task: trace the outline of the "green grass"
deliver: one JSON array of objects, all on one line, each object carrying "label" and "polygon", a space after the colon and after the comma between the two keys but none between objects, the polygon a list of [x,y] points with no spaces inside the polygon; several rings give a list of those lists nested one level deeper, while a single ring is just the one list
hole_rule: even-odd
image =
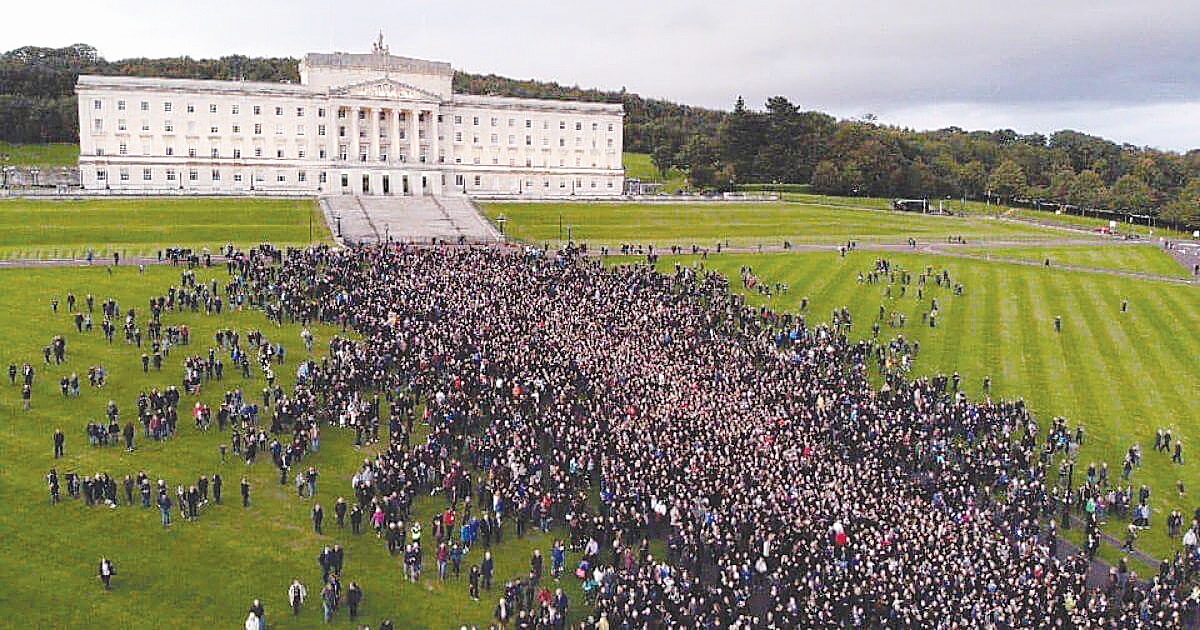
[{"label": "green grass", "polygon": [[310,200],[264,199],[160,199],[152,198],[57,201],[18,199],[0,201],[0,258],[82,258],[90,247],[99,257],[109,258],[115,250],[126,256],[151,256],[164,247],[185,246],[197,250],[207,247],[215,251],[228,242],[247,247],[267,240],[278,245],[310,243],[310,224],[313,241],[330,241],[330,233],[316,203]]},{"label": "green grass", "polygon": [[970,241],[1029,241],[1062,238],[1063,232],[983,217],[948,217],[844,207],[840,208],[794,203],[498,203],[480,204],[492,220],[503,214],[507,219],[506,232],[513,237],[535,243],[566,241],[569,231],[572,239],[592,244],[649,243],[660,247],[697,245],[711,247],[720,241],[742,247],[780,246],[784,240],[799,244],[836,244],[851,240],[878,243],[903,243],[911,237],[923,242],[944,241],[947,236],[960,235]]},{"label": "green grass", "polygon": [[[139,321],[145,324],[144,303],[178,281],[179,269],[151,265],[142,276],[133,268],[67,268],[0,271],[0,369],[28,360],[38,368],[32,412],[22,411],[18,387],[0,382],[0,523],[0,584],[0,615],[25,627],[181,628],[240,627],[251,599],[263,599],[271,628],[315,628],[321,626],[318,554],[322,545],[339,543],[348,549],[343,584],[356,580],[366,592],[360,622],[374,627],[386,616],[402,628],[456,627],[461,623],[486,626],[505,580],[527,574],[532,548],[540,547],[548,559],[552,538],[566,536],[561,529],[515,541],[511,523],[496,553],[498,586],[477,603],[467,597],[466,577],[445,586],[436,582],[436,565],[426,556],[425,580],[413,585],[402,578],[402,559],[389,557],[384,544],[371,533],[356,537],[335,527],[332,508],[337,495],[352,497],[350,478],[368,452],[354,449],[352,433],[325,427],[320,452],[303,460],[321,470],[318,499],[326,508],[326,536],[314,534],[309,516],[313,500],[297,498],[292,485],[280,486],[269,456],[250,467],[235,459],[221,465],[217,446],[230,436],[196,431],[186,416],[196,397],[183,396],[179,437],[158,444],[138,437],[136,452],[127,455],[120,447],[90,447],[82,431],[89,420],[102,418],[107,400],[118,402],[123,418],[136,417],[135,398],[139,391],[179,384],[185,355],[206,353],[216,328],[257,329],[288,347],[287,364],[276,371],[289,392],[297,363],[306,357],[295,325],[276,327],[254,310],[215,316],[166,313],[164,325],[188,324],[193,332],[193,345],[173,350],[162,373],[141,374],[140,350],[119,340],[109,346],[99,332],[75,333],[65,306],[66,292],[118,298],[122,309],[137,308]],[[119,479],[142,470],[174,487],[220,471],[225,479],[225,504],[204,507],[198,523],[179,522],[164,532],[156,507],[87,508],[80,499],[49,506],[44,476],[50,467],[89,474],[104,470]],[[64,399],[56,387],[60,376],[98,364],[108,367],[111,384],[103,390],[91,389],[84,378],[79,399]],[[241,386],[254,399],[265,385],[259,377],[246,381],[229,369],[224,382],[205,386],[199,398],[215,407],[224,390]],[[294,576],[308,585],[310,600],[298,619],[288,611],[284,591]],[[68,362],[61,366],[44,366],[40,349],[57,333],[68,339]],[[104,593],[94,573],[101,554],[114,559],[119,569],[114,592]],[[563,579],[572,603],[572,622],[578,622],[588,609],[573,577]],[[418,497],[416,512],[425,523],[445,502],[440,497]],[[51,435],[56,426],[67,433],[66,459],[53,461]],[[252,484],[252,508],[241,508],[237,480],[248,474]],[[323,353],[334,330],[317,328],[317,353]],[[223,271],[201,271],[199,280],[226,279]],[[336,615],[336,627],[351,627],[344,609]],[[479,547],[466,558],[464,570],[483,556]],[[58,314],[51,313],[51,298],[63,300]],[[569,569],[579,556],[568,554]]]},{"label": "green grass", "polygon": [[663,193],[675,193],[686,187],[686,173],[678,169],[671,168],[665,179],[653,164],[649,154],[633,153],[623,153],[623,163],[626,178],[637,178],[644,182],[663,182]]},{"label": "green grass", "polygon": [[958,251],[1002,259],[1007,258],[1039,262],[1049,259],[1052,265],[1066,265],[1099,269],[1138,272],[1171,277],[1190,278],[1191,274],[1176,260],[1157,245],[1141,244],[1135,245],[1079,246],[1012,248],[971,248]]},{"label": "green grass", "polygon": [[41,144],[13,144],[0,142],[0,155],[7,155],[7,160],[0,161],[7,164],[19,166],[28,166],[51,167],[74,166],[78,163],[79,148],[77,144],[71,143]]},{"label": "green grass", "polygon": [[[810,297],[809,321],[828,321],[832,309],[847,305],[854,317],[853,338],[869,336],[880,306],[907,314],[906,328],[882,327],[881,337],[890,338],[899,333],[920,343],[915,374],[961,372],[966,391],[974,398],[982,397],[982,379],[991,375],[993,396],[1025,399],[1047,428],[1053,416],[1061,415],[1086,428],[1087,438],[1077,468],[1077,484],[1089,462],[1107,461],[1117,481],[1124,452],[1133,442],[1140,442],[1147,462],[1131,478],[1135,488],[1144,482],[1152,488],[1153,529],[1143,533],[1138,546],[1161,558],[1173,552],[1179,545],[1165,536],[1165,517],[1172,508],[1190,515],[1200,490],[1200,430],[1194,420],[1200,412],[1200,362],[1200,292],[1193,287],[1123,277],[915,254],[896,255],[856,252],[845,257],[822,253],[711,256],[703,265],[727,274],[739,290],[738,269],[748,265],[766,282],[790,284],[789,292],[770,298],[749,291],[749,302],[794,312],[804,296]],[[884,298],[884,285],[857,284],[857,273],[867,272],[881,255],[918,274],[927,265],[947,270],[966,287],[962,297],[931,284],[922,303],[912,293],[900,298],[897,285],[891,299]],[[1153,452],[1154,433],[1165,426],[1184,442],[1185,466],[1172,465],[1167,455]],[[937,329],[921,323],[931,297],[938,298],[942,315]],[[664,258],[659,265],[696,263],[696,258]],[[1109,531],[1120,538],[1125,524],[1110,518]],[[1189,495],[1180,500],[1173,484],[1184,479]],[[1063,333],[1055,333],[1052,321],[1057,314],[1063,317]],[[1129,299],[1129,313],[1120,313],[1121,300]]]}]

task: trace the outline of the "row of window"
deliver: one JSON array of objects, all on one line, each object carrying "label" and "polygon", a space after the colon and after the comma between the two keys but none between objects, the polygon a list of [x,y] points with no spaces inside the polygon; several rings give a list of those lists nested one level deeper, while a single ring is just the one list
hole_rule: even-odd
[{"label": "row of window", "polygon": [[[463,143],[465,138],[462,131],[454,131],[454,143]],[[500,144],[499,139],[499,134],[490,134],[490,145],[497,146]],[[517,136],[510,134],[507,138],[507,142],[508,146],[517,146]],[[524,146],[533,146],[533,135],[524,135]],[[481,136],[476,135],[472,136],[472,145],[481,145]],[[577,136],[575,140],[575,147],[583,147],[584,138]],[[559,137],[558,140],[558,147],[567,147],[566,138]],[[550,147],[550,138],[542,137],[542,147]],[[609,148],[613,148],[615,143],[613,138],[608,138],[605,145]],[[598,148],[596,138],[591,139],[591,148],[595,149]]]},{"label": "row of window", "polygon": [[[582,131],[585,124],[581,121],[574,122],[574,131]],[[454,125],[462,125],[464,117],[461,115],[454,115]],[[498,117],[490,117],[490,127],[496,127],[500,126]],[[480,126],[481,122],[481,116],[472,116],[472,126]],[[558,128],[561,130],[566,130],[568,124],[566,120],[558,120]],[[524,121],[524,127],[530,130],[533,126],[532,119],[525,118]],[[516,118],[507,118],[507,127],[516,127]],[[542,129],[550,129],[550,120],[542,120]],[[590,129],[595,132],[599,130],[599,123],[593,122]],[[607,123],[607,132],[614,132],[614,123]]]},{"label": "row of window", "polygon": [[[93,122],[93,133],[100,133],[104,132],[104,118],[95,118]],[[175,133],[175,125],[173,121],[168,120],[163,122],[163,133],[171,134]],[[123,132],[129,131],[126,119],[118,119],[117,126],[117,132]],[[196,121],[187,121],[187,134],[194,136],[197,132]],[[263,135],[263,125],[259,123],[254,123],[253,128],[253,135]],[[240,124],[233,124],[230,131],[234,135],[239,135],[243,132]],[[296,135],[301,136],[306,135],[306,126],[301,124],[296,126]],[[209,135],[220,135],[220,127],[212,124],[209,128]],[[144,119],[141,123],[141,132],[150,132],[150,122]],[[323,123],[317,126],[317,136],[326,136],[326,127]],[[275,125],[274,130],[275,135],[284,135],[284,125]]]},{"label": "row of window", "polygon": [[[163,112],[174,112],[174,103],[170,101],[162,101],[162,108]],[[286,110],[294,109],[281,106],[274,106],[274,112],[276,116],[284,116]],[[93,110],[98,111],[103,110],[104,101],[100,99],[93,99]],[[306,113],[306,108],[302,106],[295,106],[294,111],[296,117],[304,117]],[[117,100],[117,111],[127,111],[127,105],[125,100]],[[236,104],[231,104],[229,113],[233,115],[240,115],[240,106]],[[219,114],[219,108],[217,104],[208,104],[208,110],[210,114]],[[140,101],[140,111],[150,111],[150,101]],[[263,110],[262,105],[253,105],[252,109],[253,115],[261,115]],[[317,108],[317,117],[322,118],[326,116],[326,108]],[[195,105],[190,103],[185,106],[187,113],[195,113]]]},{"label": "row of window", "polygon": [[[163,176],[166,182],[179,182],[185,173],[169,168],[163,170]],[[142,168],[142,181],[155,181],[155,171],[151,168]],[[130,169],[121,167],[118,171],[118,181],[125,182],[130,181]],[[196,169],[191,169],[186,172],[187,180],[193,182],[199,181],[200,171]],[[285,183],[289,181],[287,172],[275,171],[275,181],[279,183]],[[96,172],[96,181],[108,182],[108,171],[101,169]],[[211,169],[210,174],[212,182],[221,181],[222,173],[220,169]],[[297,171],[295,180],[299,183],[307,182],[307,171]],[[239,172],[233,172],[232,176],[233,182],[243,182],[243,174]],[[263,173],[254,173],[254,182],[263,182],[267,179]],[[327,175],[322,171],[319,175],[319,181],[325,184]]]},{"label": "row of window", "polygon": [[[456,187],[466,187],[466,177],[462,174],[455,174],[455,183]],[[483,179],[481,175],[473,175],[471,184],[475,187],[481,187]],[[583,178],[576,178],[572,184],[571,189],[581,188],[585,188]],[[534,180],[525,180],[523,184],[525,191],[534,188],[536,184]],[[564,179],[558,179],[558,187],[565,190],[568,186],[568,180]],[[550,188],[551,181],[548,177],[541,180],[542,188]],[[499,188],[502,186],[500,178],[494,178],[494,187]],[[590,188],[597,188],[598,184],[597,180],[589,180]],[[613,180],[607,180],[607,188],[614,188],[614,184]]]}]

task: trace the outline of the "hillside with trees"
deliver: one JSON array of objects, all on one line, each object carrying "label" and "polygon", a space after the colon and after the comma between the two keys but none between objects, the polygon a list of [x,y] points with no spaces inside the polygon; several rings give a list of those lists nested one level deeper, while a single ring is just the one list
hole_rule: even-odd
[{"label": "hillside with trees", "polygon": [[[737,99],[731,112],[692,107],[622,91],[604,91],[554,83],[459,72],[454,79],[455,92],[622,103],[626,112],[624,139],[626,151],[649,154],[658,170],[685,169],[692,187],[722,189],[749,183],[812,184],[814,192],[842,195],[982,199],[988,197],[1004,202],[1027,201],[1150,215],[1181,225],[1200,228],[1200,150],[1182,154],[1123,144],[1071,130],[1023,135],[1011,130],[967,131],[956,127],[922,132],[877,123],[874,119],[840,120],[822,112],[806,111],[782,97],[771,97],[759,111]],[[19,143],[76,142],[78,133],[74,86],[78,74],[95,74],[265,81],[298,81],[297,59],[230,56],[213,59],[183,58],[104,60],[92,46],[80,44],[64,48],[22,47],[0,55],[0,141]]]}]

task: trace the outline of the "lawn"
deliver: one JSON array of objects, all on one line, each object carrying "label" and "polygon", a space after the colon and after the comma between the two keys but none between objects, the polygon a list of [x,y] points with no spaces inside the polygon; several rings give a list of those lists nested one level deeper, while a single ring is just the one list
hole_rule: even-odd
[{"label": "lawn", "polygon": [[[322,546],[340,543],[347,549],[344,585],[356,580],[366,593],[360,621],[373,627],[390,616],[398,628],[455,627],[462,623],[486,626],[505,580],[528,574],[531,549],[540,547],[548,559],[552,538],[566,535],[560,530],[516,540],[510,525],[496,554],[498,587],[475,603],[467,595],[466,579],[439,585],[434,564],[427,553],[425,579],[416,585],[403,580],[401,559],[390,557],[383,542],[370,533],[356,537],[335,525],[332,508],[337,496],[352,497],[349,478],[370,451],[353,448],[353,434],[325,427],[320,452],[306,456],[303,464],[317,466],[321,473],[317,500],[326,507],[325,536],[313,533],[309,514],[314,500],[297,498],[293,485],[281,486],[268,454],[251,467],[234,458],[221,465],[218,445],[229,441],[228,433],[199,432],[185,416],[197,397],[183,395],[179,436],[157,444],[138,435],[136,451],[128,455],[121,447],[90,447],[83,433],[86,422],[102,418],[107,400],[117,401],[124,419],[136,416],[135,398],[141,390],[180,384],[184,356],[208,352],[216,328],[259,329],[288,348],[287,363],[276,371],[289,392],[297,363],[307,357],[296,325],[276,327],[255,310],[219,315],[165,313],[164,325],[186,324],[192,328],[192,346],[175,348],[161,373],[142,374],[139,349],[120,340],[109,346],[99,331],[76,333],[64,305],[66,292],[118,298],[122,309],[136,308],[142,325],[147,320],[142,305],[178,280],[180,270],[152,265],[140,276],[135,268],[70,268],[0,271],[0,366],[28,361],[38,368],[32,412],[22,411],[18,387],[0,384],[0,501],[0,549],[7,561],[0,563],[0,616],[29,627],[177,628],[240,627],[251,599],[263,599],[271,628],[314,628],[322,626],[319,597],[321,573],[316,558]],[[51,467],[89,474],[105,470],[119,480],[142,469],[173,487],[219,471],[225,479],[225,504],[205,506],[197,523],[179,521],[163,531],[157,509],[124,506],[87,508],[82,501],[66,498],[57,506],[49,505],[44,476]],[[99,364],[109,368],[109,387],[93,390],[83,378],[81,397],[67,400],[57,390],[60,376]],[[254,400],[265,384],[256,371],[249,381],[228,369],[224,382],[207,386],[198,398],[215,407],[225,390],[240,387]],[[61,366],[44,366],[40,350],[56,333],[67,336],[69,361]],[[310,599],[299,618],[287,609],[285,588],[297,576],[308,586]],[[100,556],[112,557],[119,569],[114,592],[104,593],[95,575]],[[563,581],[572,602],[572,621],[579,621],[588,609],[573,577]],[[425,523],[445,502],[441,497],[420,497],[416,512]],[[52,459],[52,431],[61,426],[67,437],[65,459]],[[251,480],[252,507],[241,508],[237,483],[243,474]],[[323,354],[334,330],[317,328],[317,355]],[[200,272],[200,281],[228,278],[222,269]],[[483,556],[478,547],[466,557],[464,571]],[[350,627],[344,608],[335,618],[337,627]],[[63,302],[56,315],[49,306],[55,296]],[[569,567],[579,557],[568,554]]]},{"label": "lawn", "polygon": [[185,246],[197,250],[207,247],[215,251],[228,242],[247,247],[267,240],[280,246],[330,240],[330,233],[316,203],[311,200],[265,199],[149,199],[55,200],[12,199],[0,201],[0,258],[83,258],[90,247],[101,258],[110,258],[113,251],[120,251],[123,256],[151,256],[164,247]]},{"label": "lawn", "polygon": [[[1117,481],[1126,448],[1140,442],[1147,463],[1133,474],[1134,488],[1144,483],[1152,487],[1153,529],[1143,533],[1138,546],[1162,558],[1180,546],[1166,537],[1164,519],[1172,508],[1191,515],[1200,487],[1200,430],[1194,421],[1200,411],[1200,294],[1194,287],[1122,277],[917,254],[886,255],[887,259],[919,274],[927,265],[946,270],[966,288],[961,297],[929,284],[923,303],[911,292],[900,298],[898,285],[890,299],[884,296],[886,285],[858,284],[856,275],[870,271],[879,253],[855,252],[845,258],[825,253],[711,256],[701,264],[729,275],[739,290],[738,269],[749,265],[765,283],[788,283],[789,291],[772,298],[748,291],[751,304],[769,304],[777,310],[795,311],[807,295],[809,321],[828,321],[833,308],[848,306],[854,318],[853,337],[869,336],[880,306],[907,315],[907,326],[897,330],[883,324],[880,337],[890,338],[899,333],[920,343],[915,374],[960,372],[968,395],[981,397],[984,376],[991,376],[993,396],[1024,399],[1038,415],[1044,430],[1055,415],[1086,427],[1087,437],[1077,468],[1077,483],[1089,462],[1107,461]],[[1153,452],[1155,430],[1166,426],[1185,443],[1185,466],[1171,465],[1169,455]],[[922,324],[922,314],[936,296],[942,312],[936,329]],[[662,258],[661,267],[700,262],[691,258]],[[1111,518],[1107,530],[1121,538],[1125,524]],[[1177,478],[1186,482],[1189,496],[1180,498],[1174,488]],[[1054,333],[1053,317],[1062,316],[1063,332]],[[1120,313],[1121,301],[1128,299],[1129,312]]]},{"label": "lawn", "polygon": [[652,162],[650,155],[646,154],[628,152],[623,154],[623,164],[626,178],[637,178],[644,182],[663,182],[663,192],[670,193],[675,193],[686,187],[686,175],[682,170],[671,168],[665,179]]},{"label": "lawn", "polygon": [[1169,277],[1190,278],[1191,274],[1174,258],[1157,245],[1146,244],[1130,245],[1121,244],[1105,246],[1076,246],[1009,248],[967,248],[959,251],[1001,259],[1008,258],[1042,263],[1048,259],[1052,265],[1066,265],[1099,269],[1138,272]]},{"label": "lawn", "polygon": [[79,150],[78,144],[72,143],[38,144],[13,144],[0,142],[0,156],[7,156],[6,160],[0,157],[0,163],[18,166],[60,167],[77,165]]},{"label": "lawn", "polygon": [[923,242],[943,241],[949,236],[961,236],[970,241],[1028,241],[1064,238],[1061,231],[982,217],[949,217],[845,207],[832,207],[795,203],[709,203],[496,203],[480,204],[491,219],[506,217],[506,232],[513,237],[533,243],[565,241],[569,238],[595,245],[618,245],[622,243],[648,243],[664,248],[672,245],[713,247],[719,242],[741,247],[780,246],[784,240],[799,244],[837,244],[851,240],[876,243],[904,243],[910,237]]}]

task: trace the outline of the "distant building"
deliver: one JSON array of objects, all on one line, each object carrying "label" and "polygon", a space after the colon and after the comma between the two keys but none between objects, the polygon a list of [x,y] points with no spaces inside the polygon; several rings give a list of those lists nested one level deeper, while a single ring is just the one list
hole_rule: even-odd
[{"label": "distant building", "polygon": [[390,55],[380,40],[371,54],[308,54],[300,64],[300,84],[83,75],[78,78],[81,183],[84,189],[137,193],[232,194],[340,194],[407,195],[440,194],[502,195],[529,198],[619,196],[623,191],[622,142],[623,106],[614,104],[453,94],[451,65]]}]

